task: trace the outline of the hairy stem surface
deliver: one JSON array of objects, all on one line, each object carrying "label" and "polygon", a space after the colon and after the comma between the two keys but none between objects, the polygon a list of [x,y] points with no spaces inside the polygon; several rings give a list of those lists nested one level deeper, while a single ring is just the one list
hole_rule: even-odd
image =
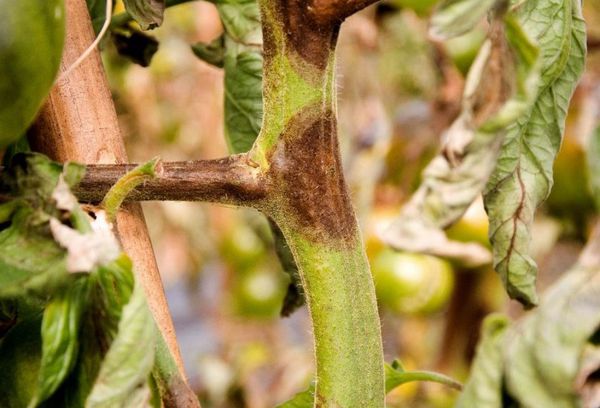
[{"label": "hairy stem surface", "polygon": [[254,163],[258,163],[265,175],[270,197],[257,206],[280,226],[296,260],[304,287],[313,325],[317,371],[315,407],[384,407],[384,375],[380,329],[374,289],[358,226],[345,184],[340,161],[336,130],[335,63],[334,51],[341,20],[320,22],[311,17],[311,10],[307,1],[260,0],[264,42],[264,118],[261,132],[249,155]]}]

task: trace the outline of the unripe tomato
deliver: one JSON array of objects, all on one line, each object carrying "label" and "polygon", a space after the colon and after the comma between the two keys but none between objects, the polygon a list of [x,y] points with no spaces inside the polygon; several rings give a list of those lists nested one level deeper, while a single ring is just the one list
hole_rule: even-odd
[{"label": "unripe tomato", "polygon": [[242,274],[236,276],[233,289],[235,309],[238,314],[248,317],[259,318],[273,318],[278,316],[280,311],[285,293],[286,286],[281,278],[271,271],[259,269]]},{"label": "unripe tomato", "polygon": [[397,313],[424,314],[434,313],[442,308],[447,302],[453,289],[454,277],[452,268],[448,262],[432,256],[417,254],[397,252],[390,249],[384,249],[372,260],[372,270],[378,298],[382,305]]},{"label": "unripe tomato", "polygon": [[64,40],[64,0],[0,0],[0,148],[4,147],[19,138],[29,126],[47,95],[52,85],[59,67]]},{"label": "unripe tomato", "polygon": [[251,227],[244,225],[239,225],[227,234],[223,239],[221,246],[221,255],[224,261],[236,271],[240,272],[254,268],[263,259],[266,254],[266,247],[264,243]]},{"label": "unripe tomato", "polygon": [[476,199],[467,210],[461,219],[449,228],[446,231],[448,238],[455,241],[466,242],[475,242],[487,247],[491,247],[488,236],[489,226],[489,220],[484,208],[482,199]]}]

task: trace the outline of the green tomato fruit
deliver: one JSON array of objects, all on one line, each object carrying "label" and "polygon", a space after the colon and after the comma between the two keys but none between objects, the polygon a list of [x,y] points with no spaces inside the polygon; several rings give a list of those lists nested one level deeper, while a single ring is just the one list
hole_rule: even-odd
[{"label": "green tomato fruit", "polygon": [[487,247],[492,248],[488,238],[489,224],[489,220],[485,211],[482,200],[478,199],[471,205],[460,220],[445,231],[449,239],[462,242],[475,242]]},{"label": "green tomato fruit", "polygon": [[445,41],[445,45],[446,51],[455,65],[463,75],[466,75],[486,37],[485,31],[481,29],[475,29],[463,35]]},{"label": "green tomato fruit", "polygon": [[263,259],[266,254],[266,247],[264,243],[256,233],[249,227],[245,225],[241,225],[232,230],[224,239],[221,246],[221,256],[233,269],[239,272],[245,271],[254,268]]},{"label": "green tomato fruit", "polygon": [[237,276],[234,285],[234,291],[236,311],[241,315],[254,318],[273,318],[278,316],[281,308],[286,287],[283,281],[275,274],[268,270],[258,270],[242,274]]},{"label": "green tomato fruit", "polygon": [[58,70],[62,53],[65,32],[64,21],[64,0],[0,0],[0,149],[18,139],[32,122],[51,88]]},{"label": "green tomato fruit", "polygon": [[417,254],[396,252],[390,249],[385,249],[376,256],[371,264],[378,298],[382,305],[395,312],[409,314],[429,314],[440,310],[447,302],[452,292],[454,281],[453,269],[448,262],[432,256]]}]

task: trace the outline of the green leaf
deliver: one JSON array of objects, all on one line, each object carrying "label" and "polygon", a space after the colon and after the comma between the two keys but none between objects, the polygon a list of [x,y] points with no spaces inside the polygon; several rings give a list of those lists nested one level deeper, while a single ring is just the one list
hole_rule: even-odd
[{"label": "green leaf", "polygon": [[118,333],[111,345],[105,357],[94,385],[86,402],[86,407],[92,408],[99,407],[121,407],[125,408],[141,406],[150,398],[150,391],[147,382],[154,360],[154,350],[157,334],[153,319],[147,306],[142,288],[138,283],[135,287],[128,304],[124,307],[118,328]]},{"label": "green leaf", "polygon": [[[87,276],[89,280],[88,306],[85,311],[80,330],[80,341],[79,356],[76,364],[68,377],[61,386],[47,402],[48,406],[74,407],[78,408],[84,406],[91,391],[95,386],[105,358],[119,333],[125,306],[131,301],[134,282],[131,261],[124,255],[110,264],[102,267]],[[144,340],[139,340],[141,345]],[[149,354],[154,354],[151,349]]]},{"label": "green leaf", "polygon": [[263,62],[262,55],[255,51],[244,51],[238,52],[228,41],[227,52],[224,60],[225,78],[225,136],[231,153],[240,153],[248,151],[252,146],[260,130],[262,119],[262,66]]},{"label": "green leaf", "polygon": [[0,123],[0,149],[21,137],[32,122],[50,90],[59,68],[65,34],[64,23],[64,0],[0,0],[0,62]]},{"label": "green leaf", "polygon": [[123,0],[126,10],[130,15],[140,26],[144,30],[149,30],[157,27],[162,24],[165,5],[165,0]]},{"label": "green leaf", "polygon": [[483,45],[467,76],[460,115],[444,134],[445,144],[443,150],[424,170],[421,186],[402,210],[401,214],[385,234],[384,240],[395,249],[428,253],[455,259],[468,266],[477,266],[491,262],[490,250],[478,244],[450,241],[442,230],[459,220],[468,208],[480,195],[495,166],[508,126],[528,110],[534,101],[539,79],[539,50],[525,33],[513,14],[498,15],[491,23],[487,41]]},{"label": "green leaf", "polygon": [[548,197],[552,184],[552,166],[561,142],[567,110],[572,93],[583,70],[585,57],[585,26],[582,18],[579,0],[534,0],[523,3],[515,12],[527,33],[539,42],[542,53],[542,78],[535,103],[528,113],[522,116],[509,129],[494,171],[491,176],[484,192],[485,205],[490,219],[490,239],[493,246],[494,267],[500,275],[510,297],[518,300],[529,308],[537,303],[535,287],[537,267],[529,252],[530,230],[536,208]]},{"label": "green leaf", "polygon": [[79,349],[79,335],[81,319],[87,304],[88,292],[88,283],[86,278],[76,280],[62,293],[54,297],[44,310],[41,333],[42,337],[42,356],[38,379],[38,387],[36,396],[29,405],[33,407],[45,400],[58,388],[75,364]]},{"label": "green leaf", "polygon": [[499,0],[444,0],[437,8],[431,18],[430,27],[430,35],[437,39],[443,40],[455,37],[465,33],[473,29],[483,18]]},{"label": "green leaf", "polygon": [[465,385],[464,390],[457,401],[456,408],[469,408],[473,407],[488,408],[495,408],[503,406],[502,397],[503,376],[502,363],[502,343],[508,324],[508,319],[501,315],[490,315],[484,320],[481,336],[474,361],[471,367],[469,379]]},{"label": "green leaf", "polygon": [[462,390],[462,385],[458,382],[442,374],[436,372],[412,370],[408,371],[404,369],[401,363],[396,359],[391,365],[385,364],[385,381],[386,393],[390,392],[398,386],[411,382],[419,381],[434,382],[442,384],[457,390]]},{"label": "green leaf", "polygon": [[224,111],[225,137],[231,153],[242,153],[250,149],[259,133],[262,121],[262,39],[259,9],[256,0],[217,0],[216,4],[224,29],[224,34],[209,44],[197,44],[191,47],[197,56],[207,62],[216,66],[223,66],[225,73],[225,92]]}]

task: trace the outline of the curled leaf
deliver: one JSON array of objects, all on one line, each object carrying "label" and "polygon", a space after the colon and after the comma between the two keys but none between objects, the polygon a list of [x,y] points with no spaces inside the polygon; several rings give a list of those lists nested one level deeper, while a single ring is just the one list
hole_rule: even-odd
[{"label": "curled leaf", "polygon": [[396,249],[427,253],[454,259],[468,266],[477,266],[491,262],[491,255],[487,249],[479,244],[454,242],[449,240],[443,231],[459,219],[480,194],[494,168],[506,133],[505,129],[527,110],[533,101],[539,75],[538,50],[511,14],[496,17],[490,28],[489,38],[482,47],[468,74],[463,97],[461,114],[446,132],[443,152],[436,156],[424,171],[422,184],[402,210],[400,216],[383,235],[383,240]]},{"label": "curled leaf", "polygon": [[560,1],[536,0],[523,3],[514,11],[526,33],[536,39],[542,52],[541,78],[534,105],[509,128],[494,170],[484,191],[485,204],[490,220],[490,238],[493,248],[494,267],[501,277],[509,296],[529,307],[538,303],[535,288],[537,267],[529,252],[531,236],[530,231],[536,209],[548,196],[552,183],[552,166],[561,142],[566,114],[571,96],[584,67],[585,53],[585,26],[581,16],[581,6],[579,0]]}]

